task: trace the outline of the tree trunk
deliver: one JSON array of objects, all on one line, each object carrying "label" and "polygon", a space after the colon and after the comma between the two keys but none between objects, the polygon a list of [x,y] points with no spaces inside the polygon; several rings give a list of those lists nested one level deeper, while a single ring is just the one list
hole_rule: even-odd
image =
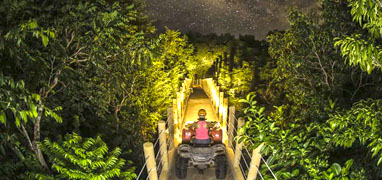
[{"label": "tree trunk", "polygon": [[119,131],[119,129],[120,121],[118,116],[118,112],[120,109],[118,104],[117,107],[116,107],[114,112],[114,116],[116,120],[116,131],[118,134]]},{"label": "tree trunk", "polygon": [[37,159],[42,166],[46,169],[49,170],[48,166],[45,160],[40,148],[39,147],[38,143],[40,140],[40,136],[41,120],[43,115],[44,109],[42,105],[42,103],[40,99],[37,109],[38,107],[37,112],[38,113],[37,115],[34,127],[34,134],[33,147],[33,151],[35,152]]}]

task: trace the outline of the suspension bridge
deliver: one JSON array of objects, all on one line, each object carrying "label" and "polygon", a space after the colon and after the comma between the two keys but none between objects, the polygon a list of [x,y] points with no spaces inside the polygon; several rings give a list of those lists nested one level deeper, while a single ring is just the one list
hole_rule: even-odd
[{"label": "suspension bridge", "polygon": [[[158,138],[153,142],[148,142],[144,144],[144,148],[145,164],[140,170],[136,180],[177,180],[175,173],[175,163],[177,148],[181,142],[182,130],[186,123],[190,121],[196,121],[198,117],[197,113],[199,109],[205,109],[207,112],[207,120],[220,122],[223,133],[223,142],[226,147],[226,155],[228,168],[226,180],[246,180],[265,179],[259,170],[262,166],[266,166],[266,170],[270,173],[272,179],[278,180],[265,159],[261,156],[260,151],[263,145],[259,145],[255,150],[248,150],[244,142],[240,142],[234,137],[243,136],[247,134],[239,133],[239,129],[244,126],[245,122],[244,118],[236,117],[235,111],[235,107],[232,106],[228,108],[228,98],[224,98],[224,92],[221,92],[219,87],[212,78],[195,80],[191,79],[187,79],[183,82],[179,92],[173,102],[172,107],[167,110],[168,116],[167,120],[158,122]],[[209,180],[215,180],[215,168],[208,168],[203,174],[198,173],[197,169],[189,166],[186,180],[194,180],[198,179]],[[254,142],[248,142],[253,146]]]}]

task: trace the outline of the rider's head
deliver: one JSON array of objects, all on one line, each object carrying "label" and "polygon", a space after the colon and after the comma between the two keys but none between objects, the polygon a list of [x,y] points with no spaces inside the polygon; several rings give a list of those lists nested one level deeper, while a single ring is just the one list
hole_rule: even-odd
[{"label": "rider's head", "polygon": [[205,109],[200,109],[198,112],[199,120],[200,120],[204,121],[207,114]]}]

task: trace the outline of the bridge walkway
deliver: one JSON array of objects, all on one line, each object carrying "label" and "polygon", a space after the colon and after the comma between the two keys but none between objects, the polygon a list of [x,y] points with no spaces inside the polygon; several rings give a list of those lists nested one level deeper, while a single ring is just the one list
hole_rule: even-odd
[{"label": "bridge walkway", "polygon": [[[198,117],[197,113],[199,109],[204,109],[207,111],[207,115],[206,119],[209,121],[218,121],[218,119],[211,106],[211,101],[202,88],[193,88],[193,92],[190,96],[188,100],[187,106],[182,127],[184,127],[184,124],[190,121],[197,121]],[[184,180],[216,180],[215,173],[215,168],[210,168],[206,170],[203,174],[199,174],[197,169],[194,167],[189,167],[188,170],[187,174],[187,178],[183,179]],[[175,167],[170,167],[171,170],[169,180],[176,180],[175,173]],[[227,173],[226,180],[233,180],[233,177],[230,169],[228,163],[227,165],[228,169]]]},{"label": "bridge walkway", "polygon": [[[260,152],[264,144],[260,144],[257,148],[249,150],[244,142],[239,142],[233,137],[238,136],[247,136],[247,134],[238,134],[238,130],[245,125],[245,118],[235,116],[235,106],[228,107],[228,98],[224,97],[224,93],[212,78],[206,79],[185,79],[173,102],[173,106],[167,109],[168,116],[167,121],[158,121],[158,137],[154,143],[150,142],[143,143],[144,153],[146,162],[138,173],[136,180],[177,180],[175,173],[175,161],[178,146],[181,142],[182,130],[186,123],[192,121],[196,121],[198,117],[197,114],[199,109],[205,109],[207,112],[207,120],[220,122],[223,133],[223,142],[226,146],[227,168],[227,173],[226,180],[255,180],[258,174],[261,179],[264,179],[259,170],[262,161],[264,163],[272,175],[274,179],[278,180],[276,176],[272,171],[266,160],[262,156]],[[187,177],[183,180],[215,180],[215,168],[206,169],[203,174],[199,174],[198,170],[193,167],[188,167]],[[143,173],[146,168],[147,174]],[[247,153],[245,157],[243,153]],[[254,146],[253,142],[249,141]]]}]

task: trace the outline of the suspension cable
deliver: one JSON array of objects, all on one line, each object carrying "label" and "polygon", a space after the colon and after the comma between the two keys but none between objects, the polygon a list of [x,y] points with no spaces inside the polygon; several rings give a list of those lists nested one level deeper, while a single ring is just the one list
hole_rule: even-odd
[{"label": "suspension cable", "polygon": [[[261,154],[260,155],[261,159],[266,165],[268,169],[271,173],[273,177],[277,180],[279,180],[277,178],[270,167],[269,166],[267,162],[265,160]],[[252,140],[249,140],[249,142],[250,142],[252,146],[254,146],[254,142],[253,144]],[[250,154],[246,146],[245,148],[248,154]],[[245,133],[245,134],[247,137],[249,136]]]},{"label": "suspension cable", "polygon": [[251,157],[251,155],[248,150],[246,146],[245,145],[245,149],[249,157],[250,155]]},{"label": "suspension cable", "polygon": [[[143,170],[147,164],[147,159],[150,157],[148,156],[145,160],[145,162],[141,169],[139,174],[136,180],[138,180],[141,175],[142,175],[143,171]],[[159,140],[159,136],[164,132],[166,131],[162,130],[159,134],[158,137],[155,142],[153,146],[154,147],[156,147],[157,143],[158,145]],[[160,151],[160,147],[159,150],[155,156],[156,157],[154,157],[156,161],[158,156],[158,155]],[[147,180],[147,178],[148,178],[150,174],[149,174],[146,179]],[[151,169],[150,172],[151,174]]]},{"label": "suspension cable", "polygon": [[[262,175],[259,169],[259,167],[255,166],[259,175],[262,180],[264,180]],[[244,161],[248,168],[249,168],[249,167],[243,154],[242,152],[242,157]],[[247,149],[248,156],[251,157],[251,156],[248,152],[248,151]],[[255,176],[254,179],[256,178]],[[245,148],[246,150],[246,147]]]},{"label": "suspension cable", "polygon": [[147,164],[147,161],[150,156],[148,156],[145,158],[145,162],[140,171],[140,172],[137,177],[136,180],[138,180],[142,174],[142,173],[144,169]]},{"label": "suspension cable", "polygon": [[260,154],[261,159],[262,159],[269,170],[275,179],[278,180],[277,178],[271,169],[268,165],[266,161],[264,159],[262,155]]},{"label": "suspension cable", "polygon": [[243,168],[240,162],[239,161],[239,166],[241,170],[243,175],[244,175],[245,179],[247,179],[247,177]]},{"label": "suspension cable", "polygon": [[234,132],[238,133],[237,128],[232,125],[230,126],[233,127]]},{"label": "suspension cable", "polygon": [[[266,165],[268,169],[271,173],[273,177],[277,180],[278,180],[277,178],[271,169],[268,164],[265,160],[261,154],[260,155],[261,159]],[[253,146],[255,146],[255,145],[250,138],[248,142]],[[235,115],[235,114],[234,112],[233,116],[236,121],[238,121],[238,120]],[[247,150],[248,155],[250,155],[250,154],[246,146],[245,147],[246,152]],[[245,135],[248,137],[250,137],[245,131],[244,134]],[[236,128],[234,126],[234,130],[237,132]],[[258,171],[261,177],[261,175],[259,169]]]},{"label": "suspension cable", "polygon": [[148,180],[151,174],[153,169],[151,169],[150,168],[149,173],[146,179],[147,180]]},{"label": "suspension cable", "polygon": [[[162,164],[161,164],[164,157],[165,156],[162,156],[158,164],[157,165],[157,170],[161,169],[162,170],[163,167]],[[161,174],[161,172],[162,171],[158,172],[158,176],[162,175]],[[159,168],[160,167],[162,168]]]},{"label": "suspension cable", "polygon": [[243,153],[241,153],[241,156],[248,170],[249,168],[250,167],[246,161],[245,156],[244,158]]},{"label": "suspension cable", "polygon": [[158,138],[156,140],[153,146],[155,147],[157,144],[160,138],[159,137],[163,132],[166,132],[163,130],[158,134]]},{"label": "suspension cable", "polygon": [[[160,156],[158,156],[160,152],[160,147],[159,149],[155,156],[155,160],[158,160],[156,159]],[[160,146],[164,143],[160,143],[159,146]]]},{"label": "suspension cable", "polygon": [[[255,166],[261,179],[264,180],[264,179],[259,169],[259,167]],[[255,178],[257,177],[253,177],[253,180],[257,179]]]},{"label": "suspension cable", "polygon": [[160,164],[161,165],[163,159],[163,155],[162,157],[158,163],[157,165],[157,169],[159,169]]}]

